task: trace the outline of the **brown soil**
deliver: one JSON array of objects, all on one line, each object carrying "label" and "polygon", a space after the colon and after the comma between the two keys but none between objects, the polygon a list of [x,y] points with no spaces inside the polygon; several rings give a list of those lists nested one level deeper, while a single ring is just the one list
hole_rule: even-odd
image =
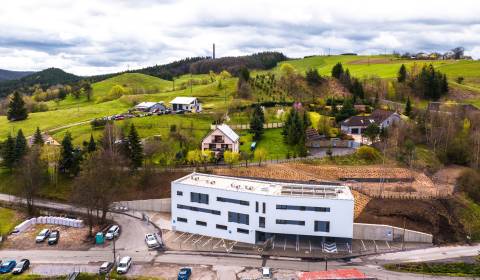
[{"label": "brown soil", "polygon": [[[75,228],[57,225],[36,225],[29,228],[20,234],[8,236],[7,241],[4,243],[3,248],[28,250],[32,249],[71,250],[87,250],[93,246],[92,241],[87,241],[88,231],[89,231],[88,227],[79,228]],[[45,228],[52,230],[60,230],[60,238],[58,244],[49,246],[46,241],[41,243],[36,243],[35,238],[40,231]],[[98,229],[94,229],[94,233],[98,231]]]},{"label": "brown soil", "polygon": [[338,97],[343,98],[352,96],[351,95],[351,94],[338,80],[331,78],[332,79],[327,79],[327,82],[322,85],[320,89],[320,93],[321,92],[323,96],[330,97]]},{"label": "brown soil", "polygon": [[455,208],[462,207],[456,199],[423,201],[425,200],[413,200],[377,199],[375,198],[370,200],[361,214],[356,218],[355,222],[382,224],[403,227],[404,219],[406,228],[433,234],[435,243],[457,242],[463,241],[466,235],[464,229],[454,211]]}]

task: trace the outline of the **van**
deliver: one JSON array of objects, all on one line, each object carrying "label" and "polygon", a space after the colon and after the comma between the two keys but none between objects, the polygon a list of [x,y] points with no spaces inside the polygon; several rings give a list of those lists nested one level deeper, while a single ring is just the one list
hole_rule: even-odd
[{"label": "van", "polygon": [[130,268],[132,263],[132,258],[128,256],[124,256],[120,261],[117,267],[117,273],[120,274],[126,274]]}]

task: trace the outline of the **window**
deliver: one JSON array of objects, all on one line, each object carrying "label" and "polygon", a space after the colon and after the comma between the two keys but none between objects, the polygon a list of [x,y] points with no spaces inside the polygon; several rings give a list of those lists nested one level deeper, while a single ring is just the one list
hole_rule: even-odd
[{"label": "window", "polygon": [[220,211],[216,210],[212,210],[204,208],[188,206],[179,204],[177,204],[177,208],[180,209],[184,209],[197,212],[210,213],[208,214],[220,215],[221,213]]},{"label": "window", "polygon": [[209,196],[208,194],[204,194],[200,193],[191,192],[191,202],[195,202],[205,204],[209,204]]},{"label": "window", "polygon": [[248,201],[233,199],[221,197],[217,197],[217,201],[221,202],[232,203],[237,204],[244,205],[248,206],[249,204],[249,202]]},{"label": "window", "polygon": [[217,229],[226,230],[227,230],[227,226],[223,225],[221,225],[217,224],[216,227]]},{"label": "window", "polygon": [[278,219],[276,220],[276,224],[294,225],[299,225],[303,226],[305,225],[305,221],[292,220],[288,220]]},{"label": "window", "polygon": [[183,192],[181,191],[177,191],[177,196],[183,196]]},{"label": "window", "polygon": [[264,201],[263,203],[262,207],[263,205],[262,213],[265,214],[266,212],[266,204]]},{"label": "window", "polygon": [[242,224],[249,225],[249,216],[248,214],[244,214],[233,212],[228,212],[228,222],[232,222]]},{"label": "window", "polygon": [[329,232],[330,228],[330,222],[328,221],[315,221],[314,226],[314,231],[317,232]]},{"label": "window", "polygon": [[216,145],[217,144],[209,144],[209,150],[215,150],[217,148]]},{"label": "window", "polygon": [[214,142],[217,143],[221,143],[225,142],[223,140],[223,136],[219,135],[215,135],[214,138]]},{"label": "window", "polygon": [[265,228],[265,217],[259,217],[259,227],[261,228]]},{"label": "window", "polygon": [[203,221],[198,221],[197,219],[196,224],[196,225],[205,226],[207,226],[207,223]]},{"label": "window", "polygon": [[177,216],[177,221],[180,222],[187,223],[187,219],[186,218],[178,217]]},{"label": "window", "polygon": [[238,233],[249,234],[249,230],[243,229],[241,228],[237,228],[237,231]]},{"label": "window", "polygon": [[257,212],[258,214],[259,208],[259,204],[257,200],[255,203],[256,214]]},{"label": "window", "polygon": [[276,205],[276,209],[281,210],[292,210],[305,211],[324,212],[330,212],[330,208],[326,207],[321,207],[303,206],[285,205]]}]

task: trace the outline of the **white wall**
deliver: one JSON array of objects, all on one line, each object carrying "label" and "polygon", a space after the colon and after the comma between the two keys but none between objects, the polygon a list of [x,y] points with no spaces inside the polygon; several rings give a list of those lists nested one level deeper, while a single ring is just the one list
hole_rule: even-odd
[{"label": "white wall", "polygon": [[[353,222],[354,204],[353,200],[327,199],[300,197],[267,195],[186,185],[178,182],[172,182],[172,226],[175,230],[217,237],[249,243],[255,243],[255,231],[261,231],[269,233],[294,234],[332,237],[353,238]],[[330,212],[322,212],[287,210],[276,210],[276,204],[283,204],[301,206],[330,207]],[[228,211],[230,211],[249,215],[249,225],[233,223],[228,222]],[[216,215],[177,208],[177,204],[192,206],[221,211],[221,215]],[[209,194],[209,204],[205,204],[190,202],[190,195],[191,191],[195,192]],[[314,220],[323,221],[330,221],[330,232],[314,232]],[[216,201],[217,196],[241,200],[245,200],[250,202],[249,206]],[[276,224],[276,219],[293,220],[300,220],[305,221],[305,226]],[[259,216],[267,218],[265,228],[259,228]],[[216,224],[227,225],[228,231],[216,229]],[[208,222],[206,227],[196,225],[196,220]],[[250,230],[249,234],[237,233],[237,228]],[[188,223],[177,222],[177,217],[188,218]],[[255,201],[259,201],[259,213],[255,212]],[[262,213],[262,202],[266,202],[266,214]],[[182,191],[184,196],[178,196],[176,191]]]},{"label": "white wall", "polygon": [[[230,145],[232,151],[235,152],[239,152],[239,141],[234,142],[231,139],[224,135],[225,134],[218,129],[215,129],[212,133],[202,140],[202,150],[209,149],[209,144],[214,144],[216,145],[218,149],[220,149],[222,144],[226,144]],[[222,136],[224,141],[223,143],[214,143],[215,136]]]}]

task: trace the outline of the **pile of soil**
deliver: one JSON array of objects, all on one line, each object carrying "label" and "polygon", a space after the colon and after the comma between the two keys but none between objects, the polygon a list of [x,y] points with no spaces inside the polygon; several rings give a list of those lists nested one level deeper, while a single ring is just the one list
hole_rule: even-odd
[{"label": "pile of soil", "polygon": [[422,200],[380,199],[374,197],[368,203],[364,209],[356,219],[355,222],[379,224],[385,224],[399,227],[403,227],[405,219],[407,229],[415,230],[433,234],[435,244],[458,242],[465,242],[466,234],[463,225],[459,222],[460,220],[455,210],[462,207],[456,199]]}]

